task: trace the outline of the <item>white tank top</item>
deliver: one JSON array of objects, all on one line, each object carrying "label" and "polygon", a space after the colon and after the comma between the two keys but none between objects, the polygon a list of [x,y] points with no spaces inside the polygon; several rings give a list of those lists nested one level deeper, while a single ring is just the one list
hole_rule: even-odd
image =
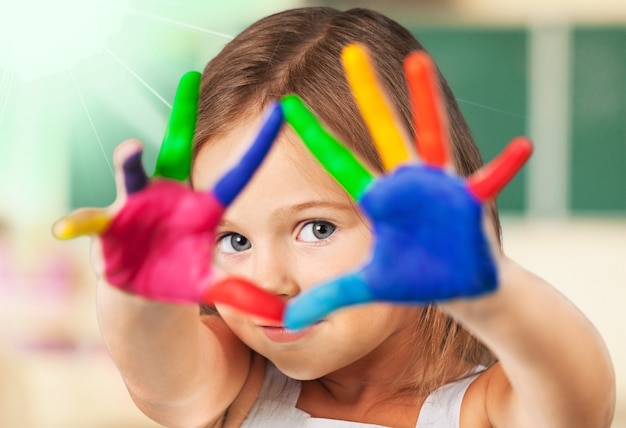
[{"label": "white tank top", "polygon": [[[316,418],[301,410],[296,407],[301,389],[301,382],[290,378],[283,374],[272,364],[268,362],[264,381],[258,398],[243,424],[241,428],[292,428],[296,427],[309,428],[382,428],[382,426],[355,422],[320,418]],[[459,428],[461,403],[467,388],[480,373],[476,373],[459,380],[442,386],[434,391],[426,398],[419,415],[416,428]]]}]

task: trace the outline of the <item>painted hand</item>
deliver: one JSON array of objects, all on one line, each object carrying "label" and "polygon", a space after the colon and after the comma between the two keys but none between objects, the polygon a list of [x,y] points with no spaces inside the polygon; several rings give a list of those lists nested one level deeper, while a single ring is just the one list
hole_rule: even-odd
[{"label": "painted hand", "polygon": [[375,241],[370,260],[357,270],[318,286],[292,300],[287,306],[284,321],[289,328],[300,328],[323,318],[331,312],[346,306],[377,301],[417,304],[423,304],[457,298],[477,296],[494,291],[498,284],[497,271],[489,242],[483,228],[483,203],[493,198],[513,177],[529,157],[532,150],[530,142],[523,138],[516,138],[497,158],[467,179],[456,175],[451,157],[446,118],[439,91],[434,64],[424,52],[415,52],[405,59],[405,72],[410,94],[417,136],[415,146],[420,159],[414,159],[403,128],[396,119],[395,113],[387,102],[365,49],[357,44],[344,49],[342,60],[351,89],[380,154],[387,174],[377,177],[358,161],[354,155],[323,128],[315,117],[297,96],[289,95],[282,100],[285,117],[317,159],[357,202],[373,227]]},{"label": "painted hand", "polygon": [[217,279],[211,263],[215,240],[215,230],[226,208],[243,188],[264,158],[283,123],[282,111],[278,102],[270,107],[265,121],[255,140],[237,165],[228,171],[209,192],[195,192],[187,185],[191,162],[191,150],[196,121],[200,74],[192,71],[181,78],[153,178],[148,178],[141,163],[142,147],[138,141],[130,140],[117,147],[115,157],[118,195],[114,204],[105,209],[88,208],[75,211],[55,224],[53,232],[61,240],[87,234],[97,234],[101,241],[104,259],[104,277],[108,283],[130,293],[150,299],[171,302],[212,304],[220,302],[269,319],[281,319],[284,307],[283,302],[275,296],[265,292],[251,283],[239,278]]}]

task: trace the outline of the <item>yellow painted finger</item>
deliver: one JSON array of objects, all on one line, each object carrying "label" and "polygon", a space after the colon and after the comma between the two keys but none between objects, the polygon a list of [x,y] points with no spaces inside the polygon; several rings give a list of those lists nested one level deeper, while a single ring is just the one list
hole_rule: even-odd
[{"label": "yellow painted finger", "polygon": [[343,64],[347,79],[353,95],[376,146],[381,156],[385,170],[389,171],[410,159],[411,157],[406,140],[405,134],[398,120],[393,106],[389,103],[379,82],[373,65],[366,48],[358,44],[351,44],[344,48],[342,55]]},{"label": "yellow painted finger", "polygon": [[59,239],[69,239],[84,235],[95,234],[100,234],[106,231],[112,220],[111,216],[104,209],[94,208],[86,208],[78,210],[59,220],[53,227],[53,235]]}]

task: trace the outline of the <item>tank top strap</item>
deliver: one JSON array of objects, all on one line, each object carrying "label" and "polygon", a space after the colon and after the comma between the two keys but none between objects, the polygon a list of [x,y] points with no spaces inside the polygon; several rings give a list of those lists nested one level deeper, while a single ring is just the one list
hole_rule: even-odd
[{"label": "tank top strap", "polygon": [[305,426],[308,415],[296,408],[301,389],[301,383],[284,375],[272,364],[268,362],[264,379],[258,398],[243,424],[242,428],[246,427],[263,428],[292,428],[295,426]]},{"label": "tank top strap", "polygon": [[472,370],[471,374],[458,380],[440,387],[431,393],[426,399],[421,409],[417,423],[416,428],[459,428],[460,422],[460,414],[462,401],[466,391],[471,384],[479,375],[483,368],[479,368],[476,370]]}]

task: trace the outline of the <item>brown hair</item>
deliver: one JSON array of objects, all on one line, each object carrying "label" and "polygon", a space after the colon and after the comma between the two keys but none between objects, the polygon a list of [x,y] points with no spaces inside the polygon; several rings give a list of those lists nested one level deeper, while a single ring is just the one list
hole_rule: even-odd
[{"label": "brown hair", "polygon": [[[290,10],[272,15],[257,21],[232,40],[205,68],[202,79],[194,154],[213,139],[230,131],[232,126],[245,116],[259,114],[268,103],[290,93],[297,93],[335,135],[371,165],[382,171],[381,160],[350,93],[340,61],[340,53],[347,44],[358,42],[367,46],[383,83],[409,133],[413,135],[411,112],[402,67],[403,60],[410,52],[424,49],[409,31],[394,21],[376,12],[364,9],[353,9],[344,12],[324,7],[310,7]],[[406,375],[396,383],[396,388],[429,391],[458,375],[455,370],[460,360],[475,365],[490,365],[496,360],[489,350],[455,322],[431,304],[423,310],[415,331],[415,340],[409,345],[415,348],[415,359],[406,368]],[[458,173],[467,176],[476,170],[483,162],[449,86],[439,72],[439,80],[449,120],[453,153]],[[499,236],[499,222],[495,208],[491,207],[491,215]]]}]

